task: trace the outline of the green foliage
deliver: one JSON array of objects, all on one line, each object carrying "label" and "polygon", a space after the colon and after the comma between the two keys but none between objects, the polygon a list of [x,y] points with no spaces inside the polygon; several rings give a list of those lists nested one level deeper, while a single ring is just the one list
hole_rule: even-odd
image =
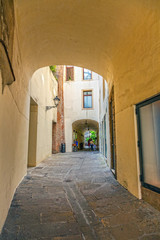
[{"label": "green foliage", "polygon": [[90,137],[95,144],[96,138],[97,140],[96,132],[94,131],[90,131],[91,135]]},{"label": "green foliage", "polygon": [[58,79],[56,75],[56,65],[51,65],[53,66],[49,66],[51,71],[52,71],[53,74],[56,80],[58,81]]},{"label": "green foliage", "polygon": [[87,142],[89,139],[93,139],[92,140],[95,144],[96,138],[97,140],[96,132],[94,131],[90,131],[90,135],[91,133],[90,137],[87,137],[86,140]]},{"label": "green foliage", "polygon": [[54,73],[56,72],[56,65],[52,65],[54,66],[50,66],[50,70]]}]

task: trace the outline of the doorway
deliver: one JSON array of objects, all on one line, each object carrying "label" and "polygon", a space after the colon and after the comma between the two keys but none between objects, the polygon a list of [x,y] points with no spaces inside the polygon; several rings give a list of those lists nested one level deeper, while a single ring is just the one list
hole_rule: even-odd
[{"label": "doorway", "polygon": [[36,162],[37,146],[37,128],[38,112],[38,106],[36,102],[31,98],[30,99],[30,110],[29,127],[29,133],[28,150],[28,167],[32,167],[36,166]]},{"label": "doorway", "polygon": [[112,87],[110,98],[109,104],[110,114],[110,135],[111,151],[111,169],[115,176],[115,178],[117,174],[116,173],[116,145],[115,128],[115,112],[114,95],[114,87]]},{"label": "doorway", "polygon": [[107,128],[106,124],[107,126],[106,119],[106,115],[105,113],[104,120],[104,136],[105,134],[104,138],[105,152],[105,156],[107,159]]}]

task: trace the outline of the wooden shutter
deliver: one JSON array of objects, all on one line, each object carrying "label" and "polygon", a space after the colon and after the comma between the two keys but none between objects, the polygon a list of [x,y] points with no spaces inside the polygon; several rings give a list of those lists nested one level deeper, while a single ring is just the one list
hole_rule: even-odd
[{"label": "wooden shutter", "polygon": [[74,67],[66,67],[66,81],[73,80],[74,80]]}]

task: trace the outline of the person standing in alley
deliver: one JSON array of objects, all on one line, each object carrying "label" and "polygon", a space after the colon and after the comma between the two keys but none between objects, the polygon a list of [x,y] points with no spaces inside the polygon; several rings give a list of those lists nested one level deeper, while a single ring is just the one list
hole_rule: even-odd
[{"label": "person standing in alley", "polygon": [[91,149],[93,152],[93,148],[94,144],[92,140],[90,142]]}]

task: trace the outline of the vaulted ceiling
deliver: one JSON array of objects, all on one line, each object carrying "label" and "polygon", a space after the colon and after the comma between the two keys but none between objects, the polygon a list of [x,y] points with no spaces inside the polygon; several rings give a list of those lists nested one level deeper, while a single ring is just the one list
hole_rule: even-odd
[{"label": "vaulted ceiling", "polygon": [[75,121],[72,125],[73,130],[78,130],[82,132],[83,133],[89,129],[90,130],[98,131],[99,127],[98,121],[97,123],[96,121],[89,119],[83,119]]},{"label": "vaulted ceiling", "polygon": [[30,74],[31,74],[37,69],[44,66],[58,64],[74,65],[88,68],[100,74],[106,79],[111,76],[116,68],[115,60],[118,52],[122,51],[122,47],[126,42],[127,38],[136,33],[141,26],[146,22],[148,17],[156,7],[157,4],[155,0],[82,0],[15,0],[15,11],[19,45],[21,53],[21,57],[24,65]]}]

